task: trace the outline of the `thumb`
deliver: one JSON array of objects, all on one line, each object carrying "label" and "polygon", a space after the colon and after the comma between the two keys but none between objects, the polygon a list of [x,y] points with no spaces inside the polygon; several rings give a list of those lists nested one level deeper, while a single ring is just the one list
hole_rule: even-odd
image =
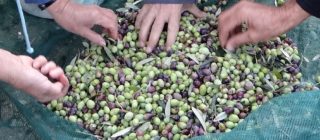
[{"label": "thumb", "polygon": [[190,5],[192,6],[187,6],[189,7],[185,10],[187,10],[192,14],[198,18],[202,18],[206,16],[206,13],[202,11],[195,5]]},{"label": "thumb", "polygon": [[250,31],[245,31],[247,32],[242,32],[234,35],[230,37],[227,41],[226,46],[226,50],[230,51],[234,51],[238,46],[246,43],[251,43],[253,41],[251,35],[250,36]]},{"label": "thumb", "polygon": [[102,36],[100,35],[88,28],[85,27],[81,29],[80,34],[83,37],[91,41],[92,42],[102,46],[105,46],[106,44],[106,43]]},{"label": "thumb", "polygon": [[69,82],[66,76],[65,75],[61,75],[59,78],[59,80],[62,84],[63,85],[62,92],[63,93],[65,94],[65,92],[66,94],[69,88]]}]

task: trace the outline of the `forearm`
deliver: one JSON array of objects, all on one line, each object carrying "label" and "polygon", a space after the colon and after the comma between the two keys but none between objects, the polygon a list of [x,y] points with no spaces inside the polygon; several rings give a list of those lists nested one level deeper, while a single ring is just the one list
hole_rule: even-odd
[{"label": "forearm", "polygon": [[278,26],[280,31],[285,32],[301,23],[303,21],[311,15],[308,13],[300,7],[296,0],[289,0],[285,5],[277,9],[274,14],[279,16],[275,19],[281,21],[279,22],[274,22],[277,23],[279,24],[275,26]]},{"label": "forearm", "polygon": [[10,84],[13,84],[14,82],[14,75],[16,75],[18,71],[21,71],[21,69],[19,69],[19,65],[21,65],[21,63],[19,63],[19,60],[16,55],[14,55],[11,53],[2,49],[0,49],[0,65],[3,67],[0,70],[0,80]]},{"label": "forearm", "polygon": [[53,4],[48,7],[47,9],[50,14],[56,13],[60,13],[66,8],[68,4],[71,0],[56,0]]}]

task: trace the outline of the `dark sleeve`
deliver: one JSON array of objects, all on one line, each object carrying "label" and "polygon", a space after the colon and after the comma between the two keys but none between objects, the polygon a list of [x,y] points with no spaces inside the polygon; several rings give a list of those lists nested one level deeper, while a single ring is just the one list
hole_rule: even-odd
[{"label": "dark sleeve", "polygon": [[51,0],[25,0],[26,3],[35,4],[43,4],[48,2]]},{"label": "dark sleeve", "polygon": [[303,9],[310,14],[316,17],[320,18],[320,0],[297,0],[297,2],[300,6]]},{"label": "dark sleeve", "polygon": [[156,3],[167,4],[181,4],[190,3],[188,4],[196,3],[196,0],[144,0],[144,4],[152,4]]}]

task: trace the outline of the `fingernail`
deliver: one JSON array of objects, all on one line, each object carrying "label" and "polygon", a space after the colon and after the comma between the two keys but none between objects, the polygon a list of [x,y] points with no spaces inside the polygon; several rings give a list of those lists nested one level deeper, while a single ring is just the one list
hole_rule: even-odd
[{"label": "fingernail", "polygon": [[104,41],[100,41],[99,45],[104,46],[106,46],[106,42],[103,40]]},{"label": "fingernail", "polygon": [[146,50],[147,53],[151,53],[152,51],[153,50],[149,47],[147,47]]},{"label": "fingernail", "polygon": [[225,51],[229,52],[230,53],[234,52],[235,50],[235,48],[229,45],[227,47],[226,45]]}]

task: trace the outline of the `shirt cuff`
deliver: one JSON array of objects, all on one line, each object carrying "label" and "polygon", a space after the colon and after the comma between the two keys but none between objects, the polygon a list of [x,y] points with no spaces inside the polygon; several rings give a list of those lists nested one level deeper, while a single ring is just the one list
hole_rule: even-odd
[{"label": "shirt cuff", "polygon": [[162,4],[192,4],[196,3],[196,0],[144,0],[144,4],[157,4],[155,3]]},{"label": "shirt cuff", "polygon": [[33,4],[44,4],[50,1],[51,0],[25,0],[26,3]]},{"label": "shirt cuff", "polygon": [[303,9],[310,14],[318,18],[320,18],[320,1],[318,0],[297,0],[297,2],[300,6]]}]

